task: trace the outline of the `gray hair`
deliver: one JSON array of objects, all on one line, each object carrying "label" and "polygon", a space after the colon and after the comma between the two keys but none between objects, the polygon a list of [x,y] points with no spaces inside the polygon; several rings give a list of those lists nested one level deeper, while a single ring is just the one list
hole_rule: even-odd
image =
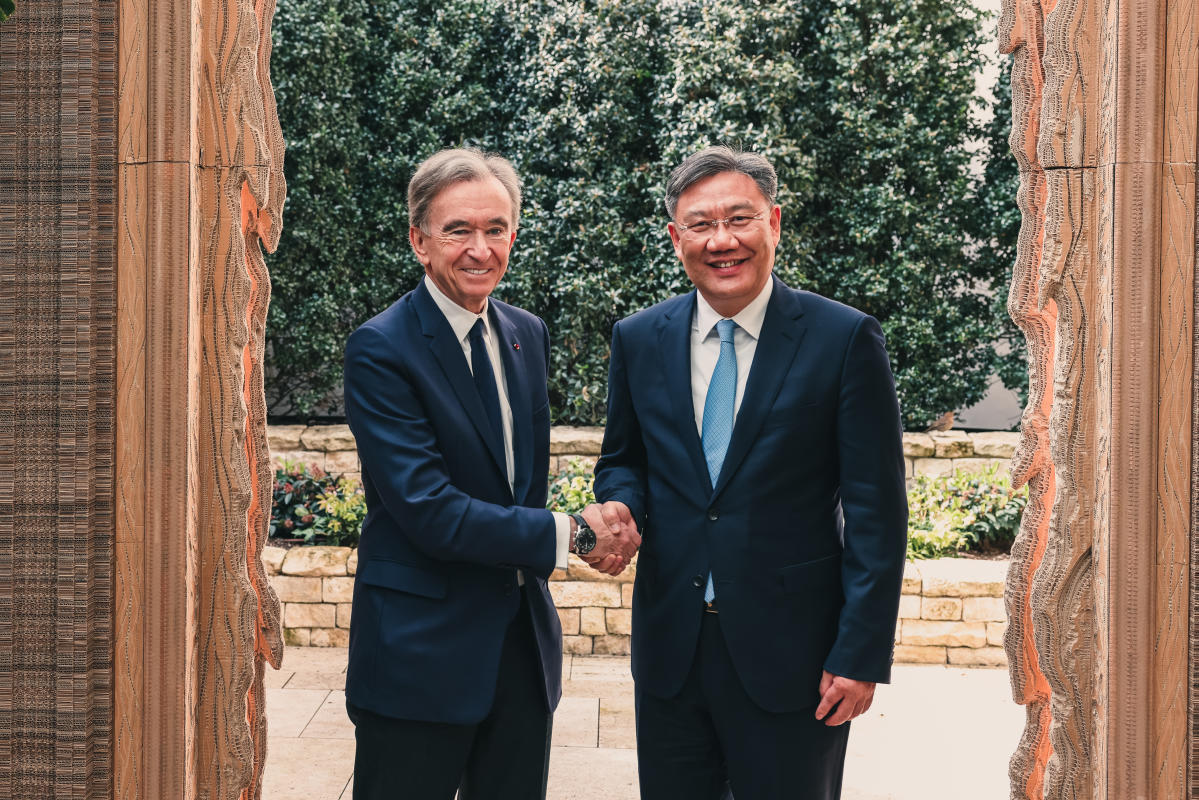
[{"label": "gray hair", "polygon": [[689,187],[700,180],[724,172],[736,172],[745,174],[753,180],[764,197],[773,205],[776,201],[778,185],[777,173],[767,159],[755,153],[736,150],[726,146],[710,146],[688,157],[672,171],[666,185],[665,205],[669,216],[673,219],[676,211],[680,195]]},{"label": "gray hair", "polygon": [[518,226],[521,207],[521,182],[513,166],[507,159],[492,153],[486,153],[475,147],[442,149],[422,162],[409,182],[407,194],[410,225],[425,231],[430,207],[434,199],[442,190],[455,183],[474,180],[485,180],[490,177],[497,178],[510,196],[513,228]]}]

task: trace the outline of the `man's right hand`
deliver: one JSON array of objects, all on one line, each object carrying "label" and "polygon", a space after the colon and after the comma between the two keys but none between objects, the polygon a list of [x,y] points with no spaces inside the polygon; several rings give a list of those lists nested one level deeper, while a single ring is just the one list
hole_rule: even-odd
[{"label": "man's right hand", "polygon": [[593,568],[610,575],[618,575],[623,571],[635,554],[641,542],[636,523],[628,507],[621,501],[610,501],[603,504],[590,504],[581,513],[584,519],[596,534],[596,547],[583,559]]}]

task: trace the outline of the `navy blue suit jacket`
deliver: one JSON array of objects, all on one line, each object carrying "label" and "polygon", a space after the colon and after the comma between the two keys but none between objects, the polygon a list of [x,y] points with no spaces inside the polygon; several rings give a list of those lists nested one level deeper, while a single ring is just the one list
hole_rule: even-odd
[{"label": "navy blue suit jacket", "polygon": [[654,695],[670,698],[682,688],[696,649],[706,577],[711,570],[720,611],[720,627],[745,690],[758,706],[774,712],[796,711],[816,704],[822,668],[846,678],[888,682],[906,546],[907,507],[899,409],[880,326],[872,317],[812,293],[793,290],[774,277],[775,282],[725,461],[715,486],[711,485],[695,422],[690,377],[690,339],[696,292],[668,300],[618,322],[612,336],[607,425],[595,483],[597,499],[625,501],[638,521],[643,534],[633,598],[632,669],[639,686]]},{"label": "navy blue suit jacket", "polygon": [[517,568],[523,569],[549,711],[555,708],[561,693],[561,626],[545,582],[555,565],[556,544],[554,518],[546,509],[549,427],[547,390],[548,332],[540,318],[493,299],[489,303],[493,330],[497,331],[514,422],[515,492],[508,486],[502,442],[492,434],[460,343],[423,283],[355,331],[347,343],[344,371],[346,413],[358,447],[368,510],[362,533],[353,602],[346,692],[348,703],[379,714],[404,719],[461,724],[478,723],[491,709],[504,636],[519,607]]}]

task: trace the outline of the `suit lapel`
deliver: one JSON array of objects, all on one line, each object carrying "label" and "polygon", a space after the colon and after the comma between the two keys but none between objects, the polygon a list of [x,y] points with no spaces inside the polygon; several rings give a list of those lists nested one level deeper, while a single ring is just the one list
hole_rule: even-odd
[{"label": "suit lapel", "polygon": [[518,351],[515,346],[519,341],[515,326],[499,305],[489,304],[493,310],[493,318],[503,365],[508,396],[513,416],[514,498],[516,502],[523,502],[531,481],[533,454],[532,410],[527,372],[524,361],[528,348]]},{"label": "suit lapel", "polygon": [[698,478],[706,493],[710,483],[706,461],[703,455],[701,440],[695,424],[695,414],[691,383],[691,361],[690,344],[692,323],[696,301],[694,291],[685,297],[685,302],[674,304],[671,310],[665,312],[659,324],[659,349],[666,386],[679,439],[689,456]]},{"label": "suit lapel", "polygon": [[803,313],[798,294],[776,278],[772,278],[775,282],[762,327],[741,405],[737,415],[731,439],[712,498],[716,498],[725,487],[748,452],[778,394],[806,331],[806,327],[801,320]]},{"label": "suit lapel", "polygon": [[479,395],[460,343],[456,338],[450,325],[429,294],[422,281],[414,291],[414,307],[417,311],[423,334],[428,340],[428,345],[459,400],[467,416],[483,440],[492,459],[507,483],[506,461],[502,445],[502,432],[492,434],[485,409]]}]

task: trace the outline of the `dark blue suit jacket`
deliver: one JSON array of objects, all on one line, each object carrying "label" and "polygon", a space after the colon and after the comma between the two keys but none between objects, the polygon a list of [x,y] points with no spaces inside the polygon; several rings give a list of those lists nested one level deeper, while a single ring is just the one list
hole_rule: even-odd
[{"label": "dark blue suit jacket", "polygon": [[507,628],[519,608],[517,567],[523,570],[542,667],[547,707],[553,711],[561,695],[561,628],[545,582],[555,565],[556,540],[553,516],[546,509],[549,427],[547,390],[548,332],[540,318],[493,299],[489,302],[494,328],[498,333],[514,423],[515,493],[509,487],[501,441],[493,436],[460,344],[423,283],[354,332],[346,348],[344,374],[346,413],[358,447],[368,510],[361,537],[350,632],[347,702],[376,713],[404,719],[472,725],[485,717],[492,705],[501,650]]},{"label": "dark blue suit jacket", "polygon": [[690,378],[690,339],[696,292],[665,301],[617,323],[612,337],[607,426],[595,481],[597,499],[625,501],[641,525],[643,536],[634,591],[632,669],[641,689],[668,698],[681,689],[695,653],[706,577],[711,569],[720,611],[720,627],[744,687],[756,704],[772,712],[795,711],[816,704],[822,667],[841,677],[888,682],[906,546],[907,507],[899,409],[881,330],[874,318],[815,294],[793,290],[774,277],[775,282],[727,454],[715,488],[711,484],[695,423]]}]

